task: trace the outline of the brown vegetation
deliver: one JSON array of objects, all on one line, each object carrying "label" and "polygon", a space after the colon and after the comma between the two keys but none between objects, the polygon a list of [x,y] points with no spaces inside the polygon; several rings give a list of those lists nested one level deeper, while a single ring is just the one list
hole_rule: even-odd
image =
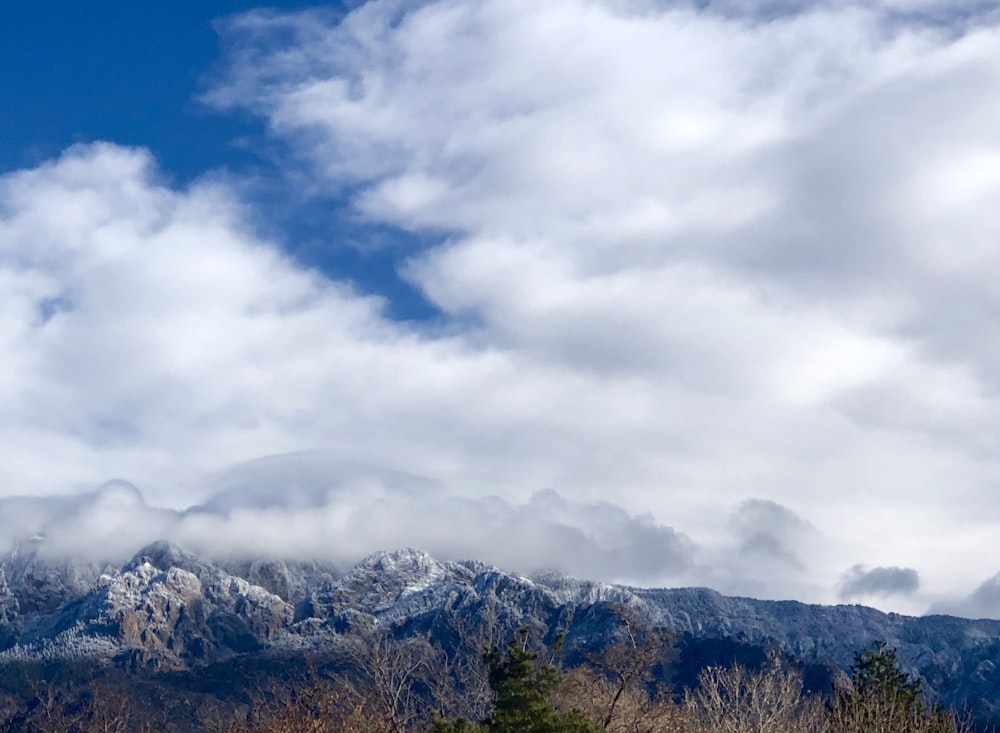
[{"label": "brown vegetation", "polygon": [[[917,682],[898,669],[894,651],[881,645],[859,653],[851,670],[852,684],[826,697],[805,693],[800,674],[775,655],[759,670],[740,664],[704,667],[695,686],[679,695],[659,684],[657,670],[671,663],[674,649],[668,634],[639,626],[623,614],[620,638],[600,651],[584,655],[586,662],[562,672],[527,648],[527,633],[504,654],[493,648],[472,672],[469,665],[451,660],[425,636],[399,641],[383,630],[374,630],[350,641],[338,666],[311,666],[296,679],[247,689],[240,701],[215,699],[197,709],[198,728],[213,733],[424,733],[429,730],[510,733],[529,731],[605,731],[609,733],[960,733],[972,729],[953,714],[926,703]],[[94,681],[80,688],[35,679],[27,680],[28,703],[7,695],[0,698],[0,731],[31,731],[37,733],[146,733],[193,729],[171,724],[165,711],[159,715],[124,682]]]}]

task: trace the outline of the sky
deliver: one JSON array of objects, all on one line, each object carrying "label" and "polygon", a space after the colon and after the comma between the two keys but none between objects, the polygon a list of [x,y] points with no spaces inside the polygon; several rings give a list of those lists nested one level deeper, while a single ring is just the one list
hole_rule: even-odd
[{"label": "sky", "polygon": [[706,585],[727,593],[1000,618],[1000,398],[1000,289],[1000,10],[971,0],[784,1],[702,0],[373,0],[318,7],[296,2],[263,9],[234,0],[149,6],[41,2],[0,10],[0,377],[0,541],[43,531],[52,550],[124,556],[162,535],[204,552],[351,558],[408,544],[447,558],[475,557],[521,572],[548,570],[637,585]]}]

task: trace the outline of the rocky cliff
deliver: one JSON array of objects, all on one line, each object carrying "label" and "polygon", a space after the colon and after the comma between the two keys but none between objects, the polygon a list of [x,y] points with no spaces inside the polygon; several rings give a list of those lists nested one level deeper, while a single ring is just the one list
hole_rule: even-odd
[{"label": "rocky cliff", "polygon": [[163,541],[143,548],[124,566],[111,567],[46,556],[42,542],[20,544],[0,560],[0,664],[23,660],[101,660],[129,668],[184,671],[233,658],[277,656],[334,648],[359,628],[381,627],[398,636],[429,632],[446,647],[456,644],[455,635],[474,629],[492,629],[495,640],[525,625],[549,640],[564,632],[568,649],[599,646],[614,633],[615,614],[610,610],[627,606],[638,619],[675,631],[690,650],[698,640],[723,640],[749,648],[777,648],[807,664],[848,666],[854,652],[880,638],[899,649],[902,661],[945,703],[973,707],[991,717],[1000,696],[1000,622],[936,616],[918,618],[885,613],[859,606],[822,606],[726,597],[707,589],[645,589],[606,585],[556,576],[520,577],[477,562],[440,562],[420,551],[404,550],[374,554],[343,573],[329,564],[268,561],[210,562]]}]

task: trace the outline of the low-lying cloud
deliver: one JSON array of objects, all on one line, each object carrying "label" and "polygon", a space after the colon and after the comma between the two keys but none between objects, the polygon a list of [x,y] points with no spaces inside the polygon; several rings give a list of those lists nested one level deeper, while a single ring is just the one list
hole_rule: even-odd
[{"label": "low-lying cloud", "polygon": [[1000,572],[984,581],[967,596],[963,598],[940,601],[933,604],[930,610],[931,613],[951,614],[971,618],[981,618],[1000,619]]},{"label": "low-lying cloud", "polygon": [[790,569],[802,570],[804,566],[797,553],[803,544],[808,543],[815,531],[814,527],[790,510],[772,501],[753,499],[742,502],[731,518],[731,525],[740,541],[738,548],[739,553],[787,565]]},{"label": "low-lying cloud", "polygon": [[892,567],[877,567],[868,569],[861,565],[855,565],[845,575],[840,588],[840,598],[845,601],[861,598],[887,598],[898,595],[912,595],[920,588],[919,573],[914,568]]},{"label": "low-lying cloud", "polygon": [[669,583],[690,573],[695,547],[687,537],[645,515],[634,516],[612,503],[587,504],[569,501],[552,490],[539,492],[521,505],[494,496],[475,499],[448,494],[428,480],[356,465],[335,466],[315,455],[297,454],[270,459],[233,471],[228,480],[240,482],[185,511],[149,506],[138,489],[125,481],[112,481],[92,491],[72,496],[0,499],[0,540],[8,547],[29,539],[52,557],[69,556],[101,562],[122,562],[144,545],[163,537],[212,558],[247,558],[320,559],[350,565],[375,550],[408,546],[423,548],[442,559],[477,559],[519,572],[557,571],[599,580]]}]

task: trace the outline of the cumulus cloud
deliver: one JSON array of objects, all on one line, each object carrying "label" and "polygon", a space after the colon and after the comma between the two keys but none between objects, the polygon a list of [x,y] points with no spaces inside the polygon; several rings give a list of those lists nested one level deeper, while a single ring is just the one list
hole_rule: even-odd
[{"label": "cumulus cloud", "polygon": [[[126,475],[138,482],[183,492],[188,469],[227,463],[285,442],[282,425],[298,422],[314,380],[336,381],[324,353],[359,334],[371,347],[370,357],[391,333],[379,316],[380,302],[296,268],[277,248],[258,241],[247,226],[240,205],[225,188],[205,183],[179,193],[160,184],[148,153],[106,145],[73,148],[56,162],[0,178],[0,277],[4,279],[0,340],[7,355],[0,378],[3,412],[0,427],[11,455],[4,476],[9,493],[33,493],[89,480],[92,486],[112,475]],[[349,358],[365,360],[358,349]]]},{"label": "cumulus cloud", "polygon": [[[372,0],[345,14],[254,12],[220,25],[229,55],[204,99],[221,110],[251,110],[286,147],[281,172],[316,196],[347,197],[353,218],[420,234],[397,266],[438,312],[433,324],[400,323],[387,317],[386,303],[329,274],[304,269],[285,254],[288,243],[259,234],[252,205],[212,178],[179,191],[162,180],[149,153],[107,144],[73,148],[56,161],[0,178],[0,431],[7,456],[0,476],[7,496],[71,492],[123,475],[143,489],[152,505],[184,510],[183,526],[205,522],[236,544],[253,532],[293,538],[311,511],[328,528],[349,515],[371,528],[364,542],[419,535],[424,506],[457,519],[419,544],[465,552],[475,525],[519,568],[533,549],[590,576],[621,564],[638,577],[713,582],[742,568],[769,593],[832,601],[843,552],[879,568],[920,568],[921,586],[885,602],[912,611],[934,594],[956,594],[1000,564],[991,541],[1000,517],[989,499],[1000,473],[992,437],[1000,428],[997,298],[1000,101],[1000,18],[986,5],[922,2],[751,4],[736,2]],[[269,486],[219,485],[229,467],[299,450],[320,453],[331,465],[252,464]],[[350,465],[375,467],[343,494],[336,479]],[[302,490],[320,477],[339,500]],[[375,497],[326,516],[349,495]]]},{"label": "cumulus cloud", "polygon": [[896,595],[910,595],[916,592],[920,585],[918,572],[912,568],[894,567],[877,567],[868,569],[861,565],[855,565],[845,574],[840,587],[840,598],[845,601],[865,597],[878,597],[885,598]]},{"label": "cumulus cloud", "polygon": [[158,501],[179,506],[201,499],[210,488],[203,476],[238,463],[289,450],[321,449],[329,454],[444,478],[467,477],[470,491],[488,489],[498,467],[533,490],[548,483],[552,451],[580,455],[630,416],[613,417],[613,405],[641,400],[641,390],[628,383],[601,395],[594,380],[448,335],[427,336],[383,317],[382,301],[295,265],[275,244],[255,237],[245,209],[226,188],[207,183],[179,192],[162,185],[147,153],[106,145],[76,148],[42,168],[7,175],[0,183],[3,298],[0,333],[5,351],[0,427],[10,451],[3,480],[9,494],[41,494],[56,489],[93,486],[114,475],[126,476]]}]

